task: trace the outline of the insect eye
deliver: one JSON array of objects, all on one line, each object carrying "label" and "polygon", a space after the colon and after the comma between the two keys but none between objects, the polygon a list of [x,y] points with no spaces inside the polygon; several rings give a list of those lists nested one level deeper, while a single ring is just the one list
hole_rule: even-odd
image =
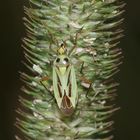
[{"label": "insect eye", "polygon": [[64,61],[67,62],[70,60],[68,58],[64,58]]},{"label": "insect eye", "polygon": [[60,58],[57,58],[56,61],[58,64],[60,62]]}]

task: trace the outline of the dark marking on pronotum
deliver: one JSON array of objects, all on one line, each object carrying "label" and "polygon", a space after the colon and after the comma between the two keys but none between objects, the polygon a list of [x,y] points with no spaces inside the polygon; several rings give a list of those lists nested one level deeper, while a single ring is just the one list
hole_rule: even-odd
[{"label": "dark marking on pronotum", "polygon": [[58,64],[60,62],[60,58],[57,58],[56,61]]},{"label": "dark marking on pronotum", "polygon": [[68,58],[64,58],[65,63],[66,62],[69,62],[69,59]]}]

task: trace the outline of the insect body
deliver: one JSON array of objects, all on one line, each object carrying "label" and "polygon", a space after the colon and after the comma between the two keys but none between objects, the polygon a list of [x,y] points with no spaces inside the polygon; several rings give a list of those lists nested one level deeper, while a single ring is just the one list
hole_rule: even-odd
[{"label": "insect body", "polygon": [[55,60],[53,64],[53,82],[54,96],[58,105],[59,109],[63,112],[64,115],[68,116],[72,114],[76,106],[77,100],[77,86],[75,72],[74,68],[69,57],[65,54],[65,51],[62,45],[61,47],[58,51],[59,54]]}]

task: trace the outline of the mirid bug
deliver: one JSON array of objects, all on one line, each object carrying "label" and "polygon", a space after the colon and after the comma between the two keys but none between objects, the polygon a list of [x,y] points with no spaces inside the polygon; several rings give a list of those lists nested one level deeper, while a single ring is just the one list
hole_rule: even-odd
[{"label": "mirid bug", "polygon": [[55,60],[53,64],[53,81],[54,95],[57,102],[58,106],[65,116],[66,115],[70,115],[73,113],[75,106],[76,108],[77,98],[77,85],[76,80],[75,71],[70,59],[67,55],[66,53],[66,49],[64,45],[62,45],[58,50],[58,55]]},{"label": "mirid bug", "polygon": [[77,90],[77,85],[75,72],[74,67],[72,64],[70,59],[66,52],[66,49],[64,45],[62,44],[60,48],[57,50],[57,54],[58,54],[53,63],[53,76],[52,80],[53,86],[53,90],[54,96],[58,106],[61,111],[65,116],[69,116],[74,112],[74,108],[76,107],[78,95]]}]

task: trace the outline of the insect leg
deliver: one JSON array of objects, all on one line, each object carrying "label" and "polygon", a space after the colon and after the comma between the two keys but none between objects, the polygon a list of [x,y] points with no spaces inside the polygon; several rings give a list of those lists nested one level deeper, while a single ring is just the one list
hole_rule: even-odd
[{"label": "insect leg", "polygon": [[83,73],[84,61],[83,61],[81,66],[80,73],[83,74]]},{"label": "insect leg", "polygon": [[[48,88],[48,87],[44,85],[43,81],[49,80],[48,79],[48,77],[43,77],[40,81],[41,85],[50,93],[51,96],[52,94],[52,93]],[[49,102],[52,100],[53,100],[54,97],[53,96],[48,100],[46,101]]]},{"label": "insect leg", "polygon": [[73,43],[74,45],[70,51],[69,53],[69,57],[73,52],[76,47],[77,47],[77,43],[78,37],[82,31],[83,29],[83,27],[81,27],[77,32],[74,39]]},{"label": "insect leg", "polygon": [[92,83],[91,83],[86,93],[86,97],[89,98],[88,95],[91,89]]},{"label": "insect leg", "polygon": [[46,90],[50,93],[51,93],[49,89],[48,88],[44,83],[45,82],[48,80],[48,77],[45,77],[41,78],[40,82]]}]

